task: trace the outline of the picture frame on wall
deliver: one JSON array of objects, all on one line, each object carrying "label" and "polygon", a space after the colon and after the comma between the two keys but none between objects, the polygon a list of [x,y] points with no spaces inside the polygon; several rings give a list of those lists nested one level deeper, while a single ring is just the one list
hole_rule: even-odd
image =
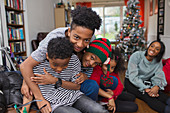
[{"label": "picture frame on wall", "polygon": [[150,0],[150,16],[154,15],[153,14],[153,0]]},{"label": "picture frame on wall", "polygon": [[159,31],[161,34],[164,30],[163,25],[159,25]]},{"label": "picture frame on wall", "polygon": [[163,2],[163,0],[160,0],[160,2]]},{"label": "picture frame on wall", "polygon": [[159,11],[159,16],[163,16],[164,15],[164,11],[165,10],[161,9]]},{"label": "picture frame on wall", "polygon": [[160,16],[159,20],[159,24],[163,24],[164,21],[162,16],[161,18]]},{"label": "picture frame on wall", "polygon": [[164,7],[164,2],[162,1],[163,2],[160,1],[159,7],[162,8]]}]

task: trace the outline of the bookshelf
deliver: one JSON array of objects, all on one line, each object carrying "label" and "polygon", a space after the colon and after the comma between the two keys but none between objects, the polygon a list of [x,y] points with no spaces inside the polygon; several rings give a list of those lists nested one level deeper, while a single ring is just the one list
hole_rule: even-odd
[{"label": "bookshelf", "polygon": [[5,7],[6,19],[7,30],[8,40],[8,44],[10,47],[10,53],[13,53],[15,57],[16,56],[26,56],[26,46],[25,35],[24,18],[23,1],[24,0],[4,0]]}]

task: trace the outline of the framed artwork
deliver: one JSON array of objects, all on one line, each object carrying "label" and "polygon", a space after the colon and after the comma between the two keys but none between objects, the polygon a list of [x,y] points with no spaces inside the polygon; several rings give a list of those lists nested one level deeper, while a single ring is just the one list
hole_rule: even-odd
[{"label": "framed artwork", "polygon": [[158,0],[155,0],[155,9],[154,14],[157,14],[158,12]]},{"label": "framed artwork", "polygon": [[159,20],[159,24],[163,24],[164,21],[162,16],[161,18],[160,16]]},{"label": "framed artwork", "polygon": [[159,31],[160,33],[163,32],[164,28],[163,29],[163,25],[159,25]]},{"label": "framed artwork", "polygon": [[165,10],[161,9],[159,11],[159,16],[163,16],[164,15],[164,11]]},{"label": "framed artwork", "polygon": [[160,2],[159,7],[162,8],[164,7],[164,2]]},{"label": "framed artwork", "polygon": [[150,0],[150,16],[154,15],[153,14],[153,0]]}]

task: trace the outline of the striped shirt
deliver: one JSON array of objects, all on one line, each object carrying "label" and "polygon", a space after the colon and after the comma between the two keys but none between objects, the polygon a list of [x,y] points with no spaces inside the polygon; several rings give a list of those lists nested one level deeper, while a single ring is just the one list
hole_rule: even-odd
[{"label": "striped shirt", "polygon": [[[78,90],[71,90],[60,87],[56,89],[55,88],[54,84],[49,84],[47,85],[39,85],[39,87],[43,96],[46,100],[50,102],[52,109],[52,111],[56,109],[57,107],[62,106],[70,106],[76,102],[81,96],[83,93]],[[81,69],[81,64],[77,56],[76,55],[72,55],[67,68],[65,69],[60,73],[55,72],[52,68],[50,68],[49,62],[46,60],[35,67],[34,68],[33,70],[35,74],[45,74],[43,70],[44,67],[48,73],[55,77],[60,78],[65,81],[67,81],[74,82],[76,79],[75,75],[79,73]]]},{"label": "striped shirt", "polygon": [[89,79],[93,71],[93,68],[91,67],[85,67],[81,66],[81,72],[86,74],[88,77]]}]

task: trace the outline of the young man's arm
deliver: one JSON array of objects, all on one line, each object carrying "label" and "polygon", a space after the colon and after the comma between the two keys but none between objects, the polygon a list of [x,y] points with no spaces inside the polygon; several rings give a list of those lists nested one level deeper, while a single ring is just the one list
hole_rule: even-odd
[{"label": "young man's arm", "polygon": [[30,56],[21,64],[20,68],[22,75],[23,76],[25,81],[26,81],[26,83],[29,87],[33,93],[36,100],[43,100],[39,102],[37,102],[37,104],[39,108],[46,104],[48,104],[46,105],[48,106],[43,109],[42,110],[43,113],[47,113],[51,112],[51,108],[49,102],[44,99],[38,86],[33,82],[32,82],[30,78],[34,76],[33,71],[33,67],[39,64],[40,63],[36,61]]},{"label": "young man's arm", "polygon": [[[37,84],[43,85],[50,84],[56,84],[56,83],[58,80],[59,79],[55,77],[48,73],[45,69],[44,67],[44,71],[45,75],[36,74],[35,73],[36,77],[31,77],[31,80]],[[80,88],[80,85],[72,82],[62,80],[62,85],[60,86],[66,89],[77,90],[81,89]]]}]

